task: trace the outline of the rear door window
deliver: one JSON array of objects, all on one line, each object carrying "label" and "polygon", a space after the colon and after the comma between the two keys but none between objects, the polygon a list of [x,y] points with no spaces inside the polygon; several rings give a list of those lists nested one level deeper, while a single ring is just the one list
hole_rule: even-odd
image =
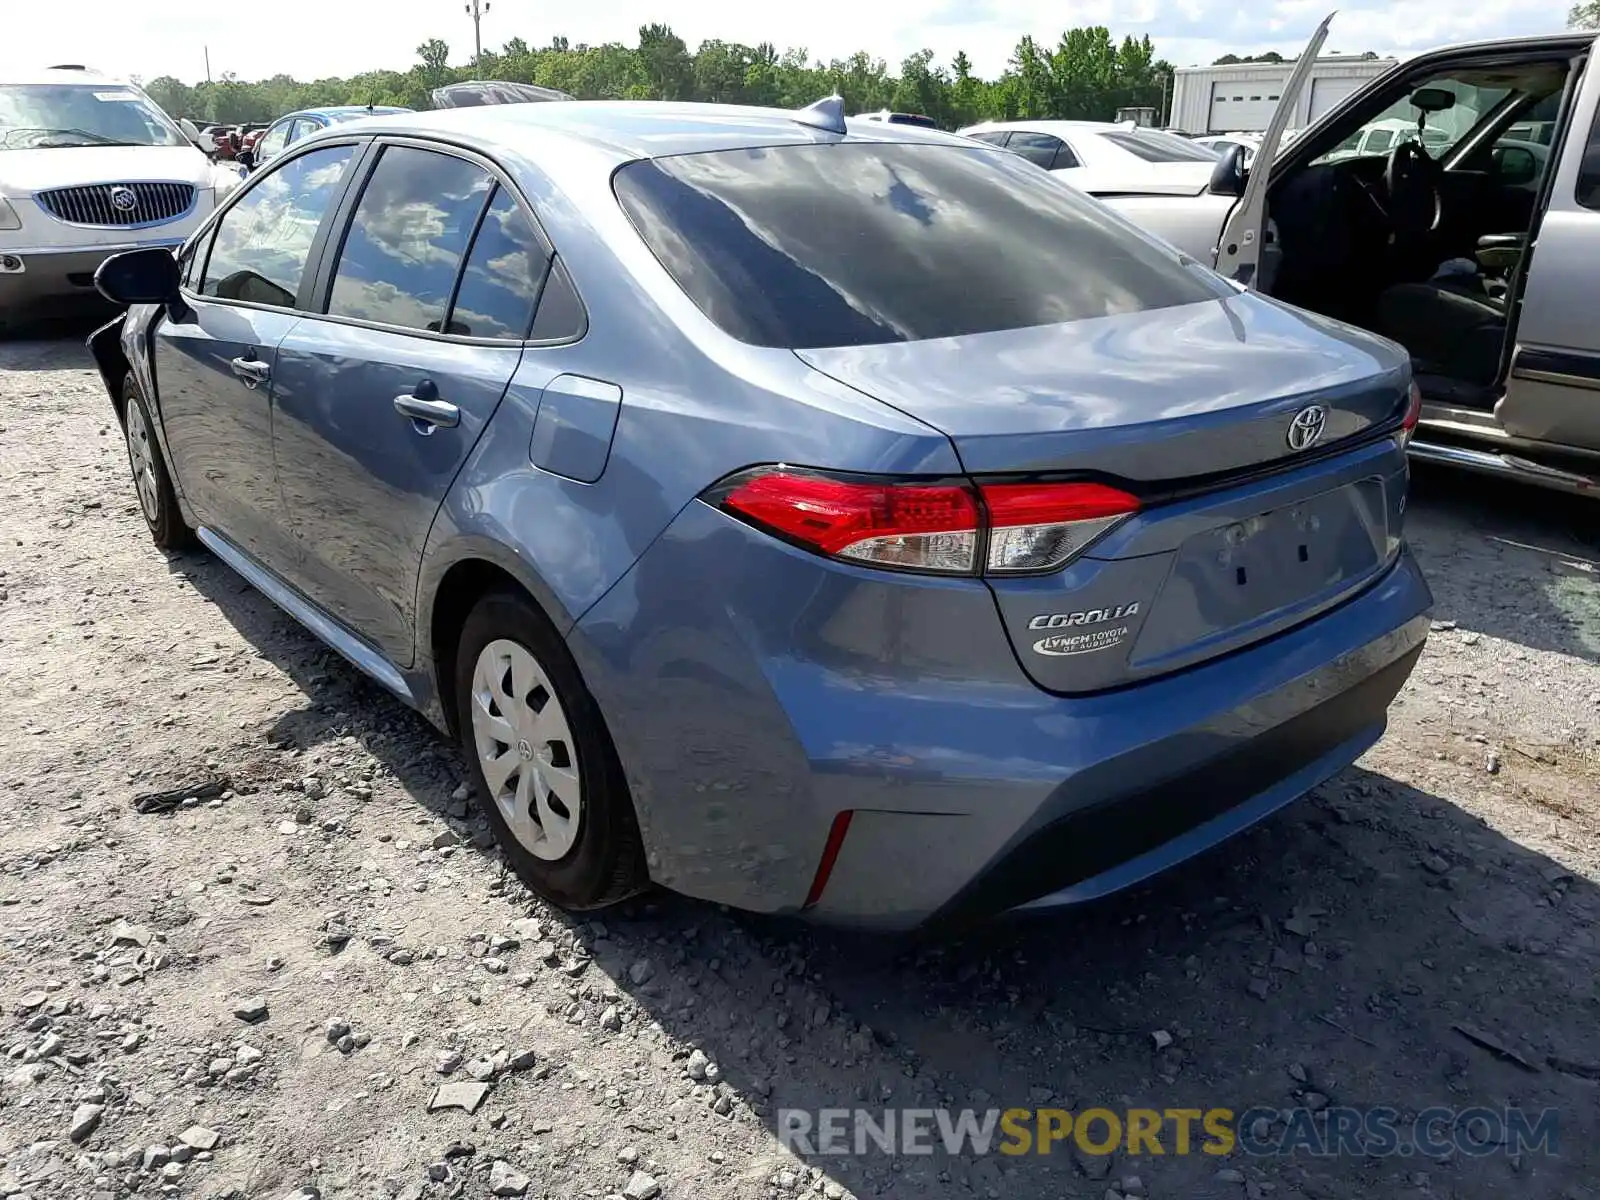
[{"label": "rear door window", "polygon": [[1183,162],[1214,162],[1215,155],[1185,138],[1154,130],[1099,133],[1105,140],[1145,161],[1160,163]]},{"label": "rear door window", "polygon": [[261,174],[245,194],[220,217],[200,290],[205,296],[286,308],[294,306],[316,235],[357,149],[344,145],[322,148],[294,158],[275,171]]},{"label": "rear door window", "polygon": [[947,145],[846,142],[699,153],[632,162],[614,175],[615,193],[643,240],[696,305],[722,330],[745,343],[798,349],[908,341],[1059,323],[1185,304],[1235,294],[1221,280],[1144,236],[1099,203],[1069,188],[1043,182],[1035,169],[1010,156]]},{"label": "rear door window", "polygon": [[1060,139],[1051,135],[1027,131],[1014,131],[1006,145],[1007,149],[1046,169],[1052,169],[1063,144]]},{"label": "rear door window", "polygon": [[449,332],[465,336],[518,339],[526,338],[549,266],[549,257],[532,224],[514,196],[503,187],[496,191],[472,244],[449,321]]},{"label": "rear door window", "polygon": [[464,256],[496,182],[486,169],[455,156],[411,147],[388,145],[362,190],[335,269],[327,313],[407,329],[442,332]]}]

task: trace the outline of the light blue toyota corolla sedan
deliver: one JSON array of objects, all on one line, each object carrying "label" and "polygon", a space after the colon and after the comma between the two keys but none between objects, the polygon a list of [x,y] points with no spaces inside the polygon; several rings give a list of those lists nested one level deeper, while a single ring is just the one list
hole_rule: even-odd
[{"label": "light blue toyota corolla sedan", "polygon": [[827,101],[800,112],[657,103],[579,103],[474,108],[362,121],[298,142],[240,189],[181,250],[120,255],[101,269],[101,290],[132,308],[91,340],[126,438],[138,499],[159,547],[201,543],[373,679],[460,740],[482,804],[509,861],[545,897],[576,910],[610,903],[652,883],[743,908],[895,930],[1081,901],[1139,881],[1245,828],[1350,763],[1377,739],[1425,640],[1431,595],[1402,539],[1408,439],[1418,411],[1404,355],[1391,343],[1241,291],[1011,153],[913,126],[848,121]]}]

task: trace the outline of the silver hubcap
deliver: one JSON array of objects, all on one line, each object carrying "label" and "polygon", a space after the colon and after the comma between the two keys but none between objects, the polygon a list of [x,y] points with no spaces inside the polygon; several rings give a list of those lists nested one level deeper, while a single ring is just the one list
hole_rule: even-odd
[{"label": "silver hubcap", "polygon": [[567,718],[544,669],[526,647],[509,640],[496,640],[482,649],[473,674],[471,714],[476,752],[492,799],[521,846],[538,859],[554,861],[567,855],[579,835],[582,812],[581,778]]},{"label": "silver hubcap", "polygon": [[150,440],[150,433],[141,408],[137,402],[130,402],[127,407],[126,420],[126,437],[131,469],[144,516],[152,525],[159,519],[159,496],[154,454]]}]

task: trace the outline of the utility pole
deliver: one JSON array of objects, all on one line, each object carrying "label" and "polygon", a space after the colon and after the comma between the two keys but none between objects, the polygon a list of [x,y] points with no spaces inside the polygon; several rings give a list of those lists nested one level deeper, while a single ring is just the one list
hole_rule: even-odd
[{"label": "utility pole", "polygon": [[474,23],[475,37],[475,55],[474,62],[475,66],[481,66],[482,53],[481,26],[482,17],[490,11],[491,5],[490,0],[472,0],[465,6],[465,10],[472,18]]},{"label": "utility pole", "polygon": [[209,56],[209,48],[207,44],[204,48],[206,75],[206,80],[209,85],[212,81],[211,68]]}]

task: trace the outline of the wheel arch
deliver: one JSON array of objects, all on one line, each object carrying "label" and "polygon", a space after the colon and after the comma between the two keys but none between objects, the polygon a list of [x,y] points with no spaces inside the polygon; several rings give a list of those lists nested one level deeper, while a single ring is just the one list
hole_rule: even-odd
[{"label": "wheel arch", "polygon": [[495,543],[474,541],[459,548],[449,561],[424,568],[429,581],[422,590],[418,627],[419,650],[426,655],[425,667],[439,706],[437,717],[453,737],[459,734],[456,706],[454,662],[462,627],[469,613],[482,596],[497,589],[517,590],[529,597],[563,639],[572,626],[572,619],[550,589],[527,564]]}]

